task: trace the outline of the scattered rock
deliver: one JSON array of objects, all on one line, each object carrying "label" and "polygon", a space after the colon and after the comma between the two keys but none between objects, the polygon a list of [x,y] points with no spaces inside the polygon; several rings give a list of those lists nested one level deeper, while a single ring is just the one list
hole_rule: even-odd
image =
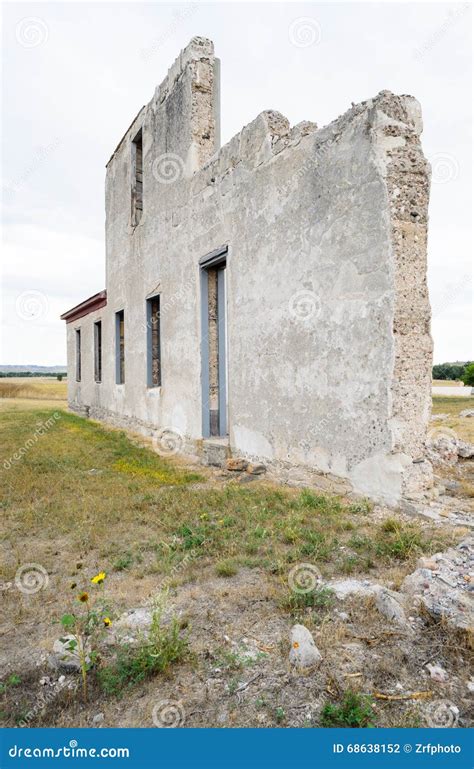
[{"label": "scattered rock", "polygon": [[470,458],[474,457],[474,445],[463,441],[457,440],[457,452],[459,457],[464,458]]},{"label": "scattered rock", "polygon": [[316,646],[311,633],[305,626],[297,624],[292,627],[290,635],[291,648],[289,655],[290,664],[299,669],[306,669],[311,668],[319,664],[322,660],[322,656]]},{"label": "scattered rock", "polygon": [[461,417],[469,418],[474,417],[474,410],[472,409],[466,409],[462,411],[461,411],[459,415]]},{"label": "scattered rock", "polygon": [[441,683],[445,683],[448,679],[448,675],[445,669],[438,665],[435,665],[428,663],[426,667],[430,673],[431,678],[435,681]]},{"label": "scattered rock", "polygon": [[388,619],[398,624],[403,626],[407,624],[405,612],[395,593],[384,588],[383,588],[378,591],[376,598],[376,606],[379,612]]},{"label": "scattered rock", "polygon": [[[74,650],[70,650],[68,646],[71,640],[76,640],[74,636],[69,634],[61,637],[54,642],[53,651],[48,660],[49,665],[54,669],[60,670],[66,673],[75,673],[80,671],[80,660],[79,653],[82,648],[78,645]],[[85,649],[86,655],[86,662],[90,662],[89,652],[90,648],[87,644]]]},{"label": "scattered rock", "polygon": [[253,464],[249,463],[246,469],[248,473],[254,475],[258,475],[266,473],[266,467],[262,464]]},{"label": "scattered rock", "polygon": [[474,679],[471,678],[471,680],[467,682],[467,688],[469,692],[474,693]]},{"label": "scattered rock", "polygon": [[92,720],[93,725],[94,724],[98,724],[104,721],[105,716],[103,712],[102,712],[95,714]]},{"label": "scattered rock", "polygon": [[459,457],[464,459],[474,457],[474,445],[466,442],[459,439],[454,430],[444,426],[431,428],[426,442],[427,458],[435,464],[448,464],[452,465],[457,463]]},{"label": "scattered rock", "polygon": [[331,582],[328,582],[327,585],[334,593],[339,600],[344,600],[350,596],[367,596],[375,594],[377,592],[378,586],[368,580],[345,579]]},{"label": "scattered rock", "polygon": [[474,536],[447,551],[435,554],[432,559],[437,565],[436,570],[420,568],[406,577],[401,586],[401,592],[409,595],[432,616],[437,619],[443,618],[449,626],[463,630],[471,630],[474,626],[474,604],[472,597],[474,586],[471,581],[471,574],[474,568]]},{"label": "scattered rock", "polygon": [[424,569],[428,569],[432,571],[437,569],[439,567],[438,566],[437,562],[433,559],[428,558],[424,557],[420,557],[422,558],[419,558],[417,564],[418,568]]},{"label": "scattered rock", "polygon": [[229,471],[243,471],[247,469],[248,463],[246,460],[239,458],[229,458],[226,462],[226,469]]},{"label": "scattered rock", "polygon": [[245,484],[256,480],[256,476],[246,473],[248,474],[242,474],[238,476],[238,482],[241,484]]},{"label": "scattered rock", "polygon": [[448,428],[443,427],[434,428],[426,443],[427,451],[427,456],[429,460],[436,464],[456,464],[458,457],[458,443],[457,438],[454,432]]},{"label": "scattered rock", "polygon": [[402,583],[401,590],[403,593],[413,597],[424,594],[422,593],[429,588],[433,575],[432,570],[420,568],[406,577]]},{"label": "scattered rock", "polygon": [[461,488],[461,484],[458,480],[452,479],[450,480],[444,480],[444,484],[446,489],[449,491],[455,491],[460,489]]},{"label": "scattered rock", "polygon": [[149,630],[150,626],[151,626],[153,613],[150,608],[144,608],[140,607],[140,608],[133,609],[123,614],[114,624],[115,630],[122,629],[128,629],[133,631],[142,630]]},{"label": "scattered rock", "polygon": [[449,415],[447,414],[441,413],[443,414],[439,414],[433,415],[431,417],[431,421],[441,421],[449,417]]}]

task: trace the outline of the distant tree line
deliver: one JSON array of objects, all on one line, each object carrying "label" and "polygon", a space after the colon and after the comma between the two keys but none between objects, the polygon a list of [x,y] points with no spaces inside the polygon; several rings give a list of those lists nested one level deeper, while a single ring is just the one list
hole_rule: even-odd
[{"label": "distant tree line", "polygon": [[24,377],[55,377],[60,381],[67,376],[66,372],[36,372],[26,371],[22,372],[16,371],[14,372],[0,372],[0,378]]},{"label": "distant tree line", "polygon": [[463,381],[465,385],[469,385],[474,386],[474,363],[467,361],[468,362],[445,363],[434,365],[432,371],[433,379],[440,380],[448,380]]}]

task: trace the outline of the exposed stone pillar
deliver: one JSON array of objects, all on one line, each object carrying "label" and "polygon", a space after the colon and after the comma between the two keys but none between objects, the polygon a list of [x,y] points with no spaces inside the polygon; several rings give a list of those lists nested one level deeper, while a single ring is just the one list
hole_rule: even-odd
[{"label": "exposed stone pillar", "polygon": [[376,100],[375,112],[372,116],[376,150],[387,187],[394,287],[394,311],[393,318],[394,356],[391,386],[391,424],[393,440],[392,450],[408,455],[412,461],[408,464],[403,476],[402,493],[408,494],[425,489],[432,485],[432,467],[424,457],[424,447],[431,409],[432,340],[430,330],[431,313],[427,285],[427,238],[430,167],[423,154],[420,139],[422,128],[421,106],[412,96],[395,96],[388,92],[382,92]]}]

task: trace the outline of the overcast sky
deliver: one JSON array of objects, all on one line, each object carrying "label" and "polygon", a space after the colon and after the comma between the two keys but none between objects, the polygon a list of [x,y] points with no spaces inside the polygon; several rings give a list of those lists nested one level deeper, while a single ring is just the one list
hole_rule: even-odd
[{"label": "overcast sky", "polygon": [[104,287],[104,165],[140,107],[148,102],[176,56],[194,34],[212,38],[221,61],[222,144],[264,109],[278,109],[294,124],[306,118],[324,126],[352,105],[385,89],[418,97],[424,114],[423,148],[433,167],[429,236],[429,273],[436,361],[472,359],[471,202],[471,10],[467,3],[280,3],[165,4],[70,2],[3,4],[3,250],[2,298],[3,322],[1,364],[62,364],[66,362],[65,328],[58,315]]}]

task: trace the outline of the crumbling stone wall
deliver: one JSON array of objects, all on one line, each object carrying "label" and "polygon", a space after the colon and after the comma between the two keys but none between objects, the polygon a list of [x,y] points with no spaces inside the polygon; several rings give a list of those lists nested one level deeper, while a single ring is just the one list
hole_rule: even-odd
[{"label": "crumbling stone wall", "polygon": [[[223,245],[228,245],[226,276],[227,309],[229,442],[232,453],[262,462],[283,480],[357,491],[393,503],[430,485],[430,465],[424,461],[423,448],[429,413],[431,352],[426,274],[426,236],[429,171],[420,146],[421,121],[419,105],[413,98],[385,92],[356,106],[321,130],[309,120],[291,128],[286,118],[272,109],[264,112],[219,150],[218,101],[218,64],[210,41],[198,38],[182,53],[150,103],[142,109],[108,163],[106,184],[107,274],[108,306],[99,312],[103,325],[103,384],[93,384],[85,358],[80,386],[69,377],[70,403],[76,408],[88,407],[92,415],[149,432],[162,427],[178,431],[185,445],[199,447],[202,437],[202,394],[200,258]],[[162,387],[148,388],[146,382],[146,298],[160,292],[162,359]],[[137,226],[130,218],[130,143],[141,127],[143,139],[143,213]],[[124,307],[126,328],[126,383],[114,384],[113,314]],[[92,316],[69,325],[69,359],[73,362],[74,328],[81,325],[85,352]]]},{"label": "crumbling stone wall", "polygon": [[423,127],[420,107],[414,98],[409,96],[395,97],[388,92],[380,95],[375,122],[376,145],[381,157],[381,165],[387,187],[394,266],[395,300],[393,329],[395,345],[395,356],[392,385],[392,422],[394,433],[394,449],[404,450],[418,460],[408,468],[404,475],[404,489],[407,493],[431,484],[431,467],[424,459],[425,428],[431,412],[432,339],[430,333],[430,309],[427,281],[427,243],[430,170],[422,151],[420,137]]}]

